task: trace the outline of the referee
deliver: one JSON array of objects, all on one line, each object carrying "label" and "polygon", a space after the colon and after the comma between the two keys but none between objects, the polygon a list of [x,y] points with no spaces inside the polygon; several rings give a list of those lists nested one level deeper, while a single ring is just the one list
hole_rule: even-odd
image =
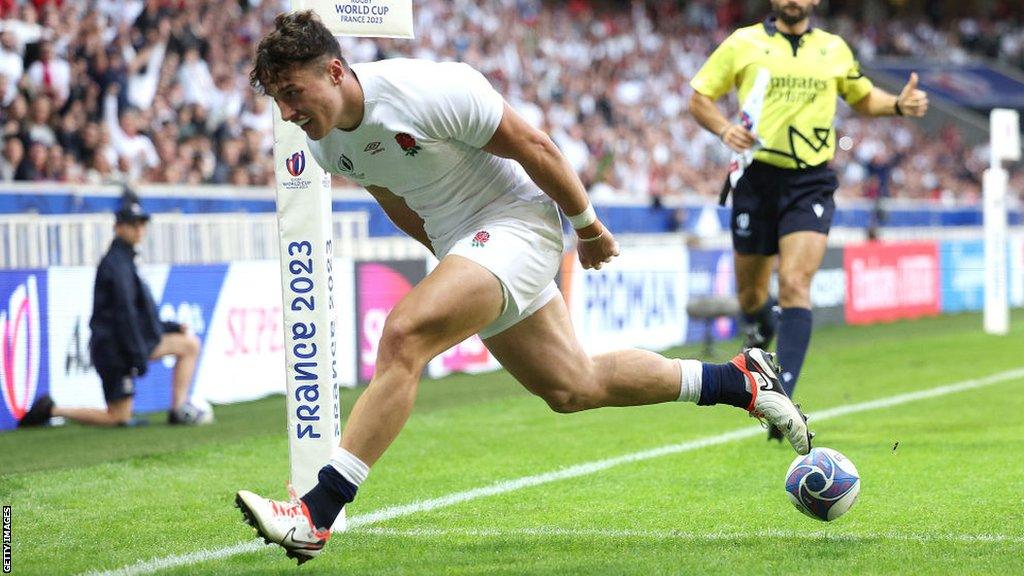
[{"label": "referee", "polygon": [[[809,16],[820,0],[770,0],[773,14],[761,23],[736,30],[715,50],[691,82],[690,112],[700,125],[715,134],[736,153],[760,146],[734,188],[731,221],[738,295],[746,334],[745,347],[767,347],[778,326],[777,350],[785,389],[792,396],[808,347],[812,326],[810,288],[813,277],[822,262],[834,208],[833,194],[839,182],[828,164],[835,152],[834,116],[839,95],[858,113],[871,116],[924,116],[928,107],[927,94],[917,88],[918,78],[914,72],[898,97],[883,91],[862,75],[850,49],[841,37],[811,26]],[[762,68],[771,74],[754,134],[747,126],[730,122],[714,102],[735,88],[740,101],[745,103]],[[774,255],[778,255],[780,317],[777,321],[768,292]],[[769,429],[769,438],[781,438],[777,430]]]}]

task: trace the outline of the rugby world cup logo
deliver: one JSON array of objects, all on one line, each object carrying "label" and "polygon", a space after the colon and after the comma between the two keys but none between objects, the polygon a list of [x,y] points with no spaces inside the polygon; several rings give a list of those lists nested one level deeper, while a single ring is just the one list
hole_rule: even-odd
[{"label": "rugby world cup logo", "polygon": [[306,163],[304,151],[300,151],[294,153],[285,160],[286,168],[289,174],[294,177],[300,176],[304,170]]},{"label": "rugby world cup logo", "polygon": [[25,282],[18,285],[11,294],[7,308],[0,311],[0,376],[0,387],[6,407],[15,420],[22,418],[26,413],[35,395],[37,388],[41,363],[40,350],[41,341],[40,322],[41,315],[36,276],[30,274]]}]

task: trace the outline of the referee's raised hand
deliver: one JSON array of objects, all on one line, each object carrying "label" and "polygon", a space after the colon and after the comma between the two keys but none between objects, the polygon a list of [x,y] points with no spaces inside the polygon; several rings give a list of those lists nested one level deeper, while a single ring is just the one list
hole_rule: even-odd
[{"label": "referee's raised hand", "polygon": [[918,88],[918,76],[916,72],[912,72],[906,85],[905,85],[897,98],[897,112],[903,115],[917,117],[922,117],[926,114],[928,107],[928,97],[926,92]]}]

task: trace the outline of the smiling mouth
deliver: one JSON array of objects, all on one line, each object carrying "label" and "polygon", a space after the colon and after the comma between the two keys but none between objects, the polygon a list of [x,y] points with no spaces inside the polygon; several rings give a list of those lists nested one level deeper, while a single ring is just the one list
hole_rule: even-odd
[{"label": "smiling mouth", "polygon": [[298,120],[295,120],[293,123],[300,127],[302,127],[307,124],[310,120],[309,116]]}]

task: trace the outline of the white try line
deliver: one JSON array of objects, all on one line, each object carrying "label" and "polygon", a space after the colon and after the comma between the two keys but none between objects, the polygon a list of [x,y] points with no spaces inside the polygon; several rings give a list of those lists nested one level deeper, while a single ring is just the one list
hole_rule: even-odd
[{"label": "white try line", "polygon": [[741,541],[755,539],[777,539],[811,541],[865,542],[882,541],[965,543],[1024,543],[1024,536],[996,534],[961,534],[949,532],[908,532],[894,531],[850,533],[821,530],[804,532],[777,530],[761,530],[745,532],[722,532],[700,533],[669,530],[570,529],[557,527],[543,527],[504,529],[448,529],[420,528],[403,530],[377,527],[366,527],[353,530],[352,533],[397,538],[450,538],[454,537],[477,538],[577,538],[618,540],[639,539],[669,541],[706,542],[723,541]]},{"label": "white try line", "polygon": [[[384,508],[367,514],[351,517],[348,522],[349,529],[371,525],[404,516],[426,512],[489,496],[502,494],[555,481],[585,476],[617,466],[695,450],[762,434],[763,428],[755,426],[690,441],[581,464],[546,473],[504,481],[487,486],[403,505]],[[909,403],[1024,378],[1024,368],[1018,368],[980,378],[924,390],[896,395],[871,401],[841,406],[812,413],[812,421],[817,422],[846,415]],[[90,576],[136,576],[259,550],[265,546],[259,541],[251,541],[232,546],[142,561],[115,570],[103,572],[90,572]]]}]

